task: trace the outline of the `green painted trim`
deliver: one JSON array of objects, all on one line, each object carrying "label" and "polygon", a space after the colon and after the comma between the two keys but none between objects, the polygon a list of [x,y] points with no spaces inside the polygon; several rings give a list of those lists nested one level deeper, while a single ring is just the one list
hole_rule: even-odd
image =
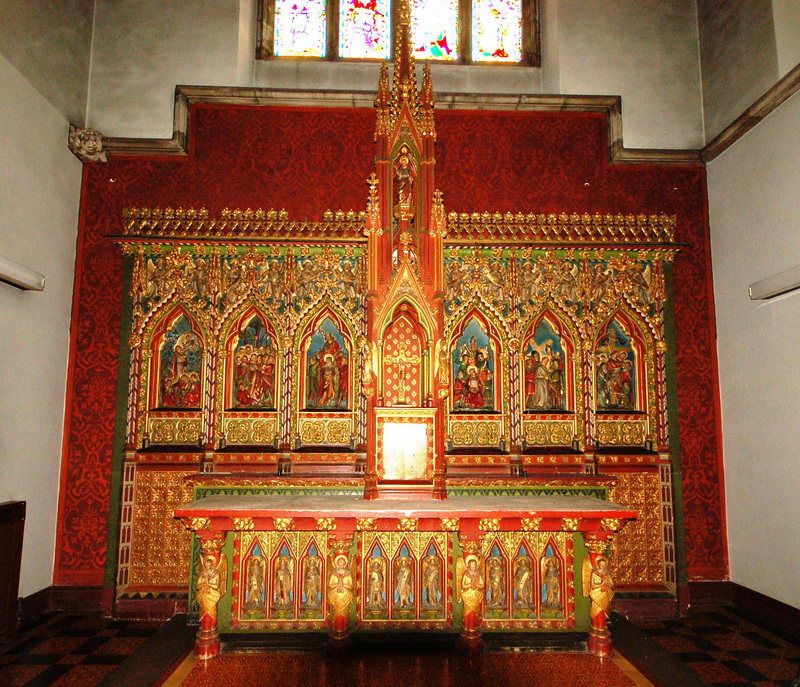
[{"label": "green painted trim", "polygon": [[674,276],[672,263],[664,262],[665,283],[668,296],[664,305],[664,328],[667,347],[665,357],[670,458],[673,486],[673,507],[677,580],[679,587],[688,583],[688,574],[686,554],[684,507],[681,471],[681,450],[678,405],[677,362],[675,332],[674,293]]},{"label": "green painted trim", "polygon": [[123,256],[122,300],[121,307],[117,386],[109,506],[109,517],[104,584],[108,587],[115,587],[121,515],[121,490],[124,459],[125,435],[127,416],[127,401],[129,389],[130,351],[129,341],[133,317],[133,302],[130,298],[134,256]]},{"label": "green painted trim", "polygon": [[490,495],[513,496],[527,496],[550,495],[554,494],[572,496],[592,496],[604,500],[608,500],[608,486],[549,486],[527,485],[518,485],[516,486],[475,486],[451,487],[447,489],[448,496],[473,496]]},{"label": "green painted trim", "polygon": [[575,613],[575,630],[588,631],[591,623],[590,614],[591,602],[588,596],[584,595],[582,579],[582,571],[583,561],[589,554],[582,536],[578,533],[573,533],[573,569]]}]

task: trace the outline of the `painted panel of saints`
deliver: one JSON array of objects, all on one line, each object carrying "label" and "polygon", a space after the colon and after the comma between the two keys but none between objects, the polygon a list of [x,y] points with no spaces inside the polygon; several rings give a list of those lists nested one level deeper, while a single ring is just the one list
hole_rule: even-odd
[{"label": "painted panel of saints", "polygon": [[534,335],[526,344],[524,356],[524,407],[526,412],[549,410],[561,411],[565,409],[564,386],[565,357],[560,338],[547,320],[542,320],[536,328]]},{"label": "painted panel of saints", "polygon": [[278,354],[273,339],[267,331],[261,318],[254,316],[240,334],[233,356],[234,363],[233,378],[233,408],[275,408],[275,382]]},{"label": "painted panel of saints", "polygon": [[200,409],[201,403],[202,347],[186,316],[181,316],[167,333],[160,354],[159,389],[159,408]]},{"label": "painted panel of saints", "polygon": [[599,338],[595,358],[597,411],[629,411],[634,409],[636,388],[635,367],[635,355],[630,338],[616,321],[611,321],[607,327],[606,332]]},{"label": "painted panel of saints", "polygon": [[344,339],[331,318],[325,318],[318,331],[313,334],[306,355],[306,409],[323,409],[342,410],[348,408],[349,374],[349,356]]},{"label": "painted panel of saints", "polygon": [[488,335],[483,330],[477,320],[473,318],[468,324],[458,341],[453,356],[453,412],[481,412],[494,411],[494,355]]}]

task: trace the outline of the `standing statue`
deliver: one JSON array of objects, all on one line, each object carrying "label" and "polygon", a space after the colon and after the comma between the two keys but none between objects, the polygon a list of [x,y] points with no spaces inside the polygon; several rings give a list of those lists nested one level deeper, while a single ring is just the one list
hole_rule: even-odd
[{"label": "standing statue", "polygon": [[384,582],[385,580],[385,569],[386,561],[381,557],[373,557],[370,561],[368,575],[368,586],[367,603],[366,608],[369,610],[380,610],[386,607]]},{"label": "standing statue", "polygon": [[532,590],[532,570],[529,556],[520,556],[517,560],[516,565],[515,580],[514,584],[516,593],[516,598],[514,603],[515,607],[525,610],[529,610],[533,607]]},{"label": "standing statue", "polygon": [[244,607],[248,610],[260,610],[263,605],[264,600],[263,587],[263,557],[255,555],[251,558],[248,566],[247,589],[247,601]]},{"label": "standing statue", "polygon": [[469,638],[480,636],[481,611],[485,586],[484,576],[481,571],[480,560],[477,554],[469,553],[457,559],[456,570],[456,587],[457,601],[463,602],[462,622],[464,635]]},{"label": "standing statue", "polygon": [[305,596],[304,608],[309,609],[316,609],[320,607],[321,603],[320,594],[321,590],[320,585],[320,578],[319,559],[315,556],[309,556],[306,560],[305,566],[304,585],[304,598]]},{"label": "standing statue", "polygon": [[293,585],[293,561],[287,556],[280,556],[278,559],[274,577],[274,607],[277,609],[288,609],[292,607],[292,601],[291,596]]},{"label": "standing statue", "polygon": [[224,556],[220,556],[220,562],[218,567],[215,557],[211,555],[206,555],[200,559],[199,572],[195,587],[196,591],[195,596],[199,606],[199,613],[201,630],[215,628],[217,624],[218,610],[217,606],[219,599],[225,594],[225,586],[226,560]]},{"label": "standing statue", "polygon": [[425,566],[423,579],[426,592],[426,599],[424,605],[427,608],[440,609],[442,606],[441,602],[440,581],[440,560],[438,556],[431,554],[425,560]]},{"label": "standing statue", "polygon": [[595,565],[591,563],[589,555],[584,561],[583,572],[584,594],[591,598],[590,616],[592,620],[592,625],[597,628],[605,628],[614,595],[614,585],[608,567],[608,562],[606,556],[598,556],[595,560]]},{"label": "standing statue", "polygon": [[396,587],[397,608],[402,609],[407,608],[412,606],[413,582],[413,572],[410,566],[410,559],[406,556],[401,556],[398,560],[398,565],[395,577]]},{"label": "standing statue", "polygon": [[554,610],[560,610],[562,606],[561,601],[561,578],[560,571],[557,560],[552,557],[545,558],[545,566],[543,586],[543,608]]},{"label": "standing statue", "polygon": [[489,582],[488,600],[487,607],[495,609],[504,608],[505,596],[505,579],[503,562],[499,557],[495,556],[490,559],[487,574]]},{"label": "standing statue", "polygon": [[331,563],[331,570],[328,582],[328,597],[330,608],[331,633],[334,639],[344,639],[349,634],[350,612],[350,606],[354,598],[353,591],[354,586],[352,564],[347,555],[343,553],[335,554]]}]

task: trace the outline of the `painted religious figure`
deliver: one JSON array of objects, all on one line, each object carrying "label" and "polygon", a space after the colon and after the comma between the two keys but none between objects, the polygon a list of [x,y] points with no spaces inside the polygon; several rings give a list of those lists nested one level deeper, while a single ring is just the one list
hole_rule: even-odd
[{"label": "painted religious figure", "polygon": [[349,394],[349,355],[344,339],[331,318],[326,318],[317,332],[312,335],[306,355],[307,366],[306,377],[306,408],[311,409],[332,409],[336,410],[347,409]]},{"label": "painted religious figure", "polygon": [[190,323],[185,316],[181,316],[167,333],[160,354],[160,364],[159,387],[160,392],[159,407],[165,408],[200,409],[201,403],[202,350],[197,335],[192,331]]},{"label": "painted religious figure", "polygon": [[545,411],[561,411],[565,409],[564,392],[564,381],[565,358],[560,338],[548,321],[544,318],[536,328],[534,335],[527,343],[524,356],[524,406],[526,412]]},{"label": "painted religious figure", "polygon": [[260,317],[254,316],[241,333],[233,355],[234,366],[233,371],[233,408],[275,408],[275,387],[276,369],[278,362],[278,353],[272,337],[267,331]]},{"label": "painted religious figure", "polygon": [[636,383],[635,374],[635,354],[630,337],[616,321],[611,321],[603,335],[599,339],[595,357],[597,410],[602,411],[632,411],[635,406]]},{"label": "painted religious figure", "polygon": [[277,610],[284,610],[291,609],[292,605],[293,575],[293,571],[294,567],[292,559],[286,555],[280,555],[277,561],[274,576],[274,608]]},{"label": "painted religious figure", "polygon": [[491,341],[474,317],[468,324],[456,345],[453,355],[453,412],[485,412],[494,410],[494,354]]},{"label": "painted religious figure", "polygon": [[488,582],[487,599],[487,608],[492,609],[501,609],[505,607],[505,568],[503,564],[503,560],[498,556],[493,556],[488,560],[487,573]]}]

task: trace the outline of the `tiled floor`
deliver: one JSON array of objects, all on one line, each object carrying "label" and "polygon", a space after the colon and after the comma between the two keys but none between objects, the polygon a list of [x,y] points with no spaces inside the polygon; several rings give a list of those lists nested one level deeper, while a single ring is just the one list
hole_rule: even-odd
[{"label": "tiled floor", "polygon": [[[49,615],[33,625],[22,627],[14,639],[0,646],[0,687],[28,687],[118,685],[134,684],[124,674],[126,665],[141,665],[152,660],[153,653],[169,654],[164,665],[180,665],[191,644],[192,629],[184,627],[179,636],[174,633],[171,645],[161,629],[165,623],[105,620],[97,613],[81,614],[59,613]],[[789,687],[797,676],[800,665],[800,643],[730,609],[720,609],[693,611],[688,618],[672,621],[636,624],[651,648],[662,648],[714,687],[749,687]],[[626,656],[633,664],[638,659],[651,662],[650,671],[644,671],[653,682],[664,687],[680,687],[685,681],[657,680],[664,663],[653,663],[649,657]],[[155,674],[165,678],[174,671],[161,668]],[[119,666],[138,650],[136,661]],[[191,670],[190,666],[181,678],[167,684],[179,684]]]},{"label": "tiled floor", "polygon": [[771,629],[735,610],[726,608],[716,608],[712,610],[694,610],[687,619],[652,623],[636,623],[638,628],[715,687],[746,687],[751,684],[760,687],[788,687],[797,678],[800,667],[800,644],[797,640]]},{"label": "tiled floor", "polygon": [[14,638],[0,647],[0,687],[41,687],[60,686],[91,687],[97,684],[123,661],[144,645],[164,624],[138,621],[112,621],[103,619],[99,613],[80,614],[56,613],[44,617],[34,624],[21,627]]}]

